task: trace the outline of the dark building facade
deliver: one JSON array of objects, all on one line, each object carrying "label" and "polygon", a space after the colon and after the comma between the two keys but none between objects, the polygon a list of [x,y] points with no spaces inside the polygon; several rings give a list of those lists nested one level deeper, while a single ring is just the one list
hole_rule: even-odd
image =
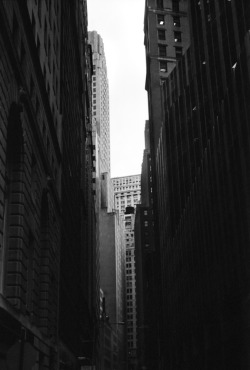
[{"label": "dark building facade", "polygon": [[159,298],[160,294],[159,285],[160,281],[158,271],[156,274],[157,268],[157,255],[154,240],[154,223],[152,171],[149,136],[149,121],[146,121],[145,128],[145,148],[143,157],[141,177],[141,204],[137,205],[136,209],[134,230],[135,238],[136,283],[137,319],[137,348],[138,368],[141,369],[145,368],[150,369],[156,366],[158,361],[159,331],[158,322],[160,303]]},{"label": "dark building facade", "polygon": [[62,33],[61,68],[61,79],[62,129],[62,144],[63,148],[62,161],[62,238],[60,264],[61,268],[60,281],[59,332],[61,343],[62,364],[68,368],[73,368],[78,357],[94,358],[94,341],[96,337],[96,321],[98,317],[98,309],[96,305],[96,298],[93,294],[96,288],[92,281],[95,274],[95,243],[93,229],[95,223],[94,206],[92,195],[92,163],[93,149],[91,138],[91,88],[92,64],[87,38],[86,2],[81,1],[69,2],[62,2],[62,18],[63,22]]},{"label": "dark building facade", "polygon": [[[153,184],[156,234],[155,247],[159,256],[156,266],[160,271],[161,289],[159,301],[163,304],[159,319],[160,330],[158,369],[248,369],[250,364],[249,351],[249,247],[249,124],[250,120],[249,103],[250,82],[249,67],[250,40],[249,29],[249,4],[245,1],[189,1],[189,16],[191,35],[191,47],[164,81],[151,72],[151,65],[147,63],[147,88],[149,99],[150,141],[154,182]],[[156,83],[160,88],[160,94],[156,97],[154,90]],[[158,106],[160,110],[158,118],[154,113]]]},{"label": "dark building facade", "polygon": [[93,249],[94,216],[91,201],[92,166],[86,167],[86,158],[92,160],[90,142],[90,152],[86,151],[88,119],[86,110],[90,110],[91,99],[88,95],[86,77],[91,71],[87,66],[87,18],[85,1],[64,2],[56,1],[0,1],[0,173],[0,369],[79,369],[78,356],[92,357],[92,352],[83,346],[84,339],[88,341],[93,335],[94,315],[92,293],[93,274],[89,267],[85,271],[86,260]]}]

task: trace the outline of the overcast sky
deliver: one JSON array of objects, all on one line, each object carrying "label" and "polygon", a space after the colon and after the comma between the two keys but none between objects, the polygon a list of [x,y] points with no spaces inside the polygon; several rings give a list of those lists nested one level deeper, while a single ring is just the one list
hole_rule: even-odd
[{"label": "overcast sky", "polygon": [[111,163],[111,177],[118,177],[137,174],[141,174],[141,167],[143,155],[144,143],[144,131],[145,121],[148,117],[147,96],[145,89],[146,66],[145,57],[143,25],[145,0],[87,0],[88,14],[88,27],[89,31],[97,31],[103,39],[106,58],[109,86],[110,114]]}]

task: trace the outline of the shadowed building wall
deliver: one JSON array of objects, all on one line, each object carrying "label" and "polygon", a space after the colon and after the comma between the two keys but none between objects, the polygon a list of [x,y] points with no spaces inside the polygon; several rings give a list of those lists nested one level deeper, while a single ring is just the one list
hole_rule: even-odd
[{"label": "shadowed building wall", "polygon": [[[157,210],[156,227],[159,232],[159,249],[162,290],[162,308],[160,322],[162,326],[159,362],[159,369],[224,369],[249,369],[249,252],[249,153],[249,49],[249,5],[244,1],[205,1],[193,2],[189,1],[189,14],[191,33],[191,47],[161,86],[162,115],[159,129],[151,131],[151,147],[154,154],[154,166],[155,178],[154,191],[157,195]],[[149,96],[153,96],[152,79],[148,87]],[[151,112],[155,109],[154,101],[150,100]],[[151,123],[154,127],[154,116],[150,113]]]},{"label": "shadowed building wall", "polygon": [[[84,146],[87,122],[83,113],[83,98],[87,102],[85,89],[82,85],[82,78],[86,71],[83,51],[82,32],[87,36],[86,25],[86,1],[73,1],[66,15],[66,6],[59,1],[34,1],[0,1],[0,149],[0,330],[0,369],[16,368],[28,370],[32,368],[57,369],[65,365],[75,367],[78,363],[77,358],[81,344],[80,340],[89,329],[93,319],[84,322],[83,318],[90,315],[90,281],[86,281],[79,266],[88,249],[93,249],[88,243],[86,228],[91,235],[92,219],[88,217],[91,212],[90,204],[82,201],[87,191],[83,184],[85,180],[85,150]],[[75,73],[71,74],[71,82],[66,78],[70,68],[66,62],[62,68],[61,60],[70,55],[71,66]],[[61,40],[71,40],[72,32],[74,41],[70,47],[66,41],[62,51]],[[76,234],[72,237],[75,225],[80,227]],[[61,357],[62,341],[66,355]],[[69,107],[72,89],[75,95]],[[75,115],[69,121],[70,109]],[[64,34],[69,29],[68,39]],[[72,327],[77,329],[72,336]],[[76,260],[80,254],[81,260]],[[78,311],[74,314],[76,306]]]}]

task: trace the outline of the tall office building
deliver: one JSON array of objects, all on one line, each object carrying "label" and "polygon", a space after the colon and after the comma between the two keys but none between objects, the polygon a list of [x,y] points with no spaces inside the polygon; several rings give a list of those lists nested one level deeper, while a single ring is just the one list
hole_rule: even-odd
[{"label": "tall office building", "polygon": [[180,59],[190,43],[189,32],[189,24],[187,14],[187,0],[147,0],[145,6],[145,21],[144,25],[145,33],[145,38],[144,42],[146,47],[146,58],[149,63],[150,60],[151,66],[150,71],[156,73],[163,79],[167,77],[175,67],[178,60]]},{"label": "tall office building", "polygon": [[152,171],[149,137],[149,121],[145,122],[145,148],[143,157],[141,179],[141,204],[138,204],[136,208],[134,232],[135,238],[135,256],[136,278],[137,325],[137,356],[139,368],[156,368],[156,360],[158,353],[159,339],[158,341],[159,325],[158,318],[160,309],[158,304],[159,286],[160,285],[159,274],[155,272],[156,252],[154,240],[154,223]]},{"label": "tall office building", "polygon": [[97,188],[101,186],[101,175],[105,173],[108,177],[106,193],[108,210],[111,213],[113,206],[113,194],[110,182],[110,133],[109,110],[109,90],[107,70],[103,39],[95,30],[88,33],[89,42],[92,48],[93,67],[92,90],[93,93],[92,98],[92,114],[93,136],[95,144],[96,178],[96,186]]},{"label": "tall office building", "polygon": [[129,206],[135,207],[139,203],[141,198],[141,175],[132,175],[128,176],[112,178],[112,182],[114,191],[114,200],[115,204],[114,205],[116,210],[118,210],[120,214],[124,214],[126,207],[131,207]]},{"label": "tall office building", "polygon": [[134,234],[135,213],[134,207],[127,207],[124,216],[124,227],[125,225],[124,235],[126,251],[126,266],[125,270],[126,282],[126,314],[127,336],[127,358],[128,368],[132,370],[137,368],[137,317],[136,294],[136,278],[135,257]]},{"label": "tall office building", "polygon": [[99,144],[101,153],[100,160],[100,172],[103,173],[105,172],[110,173],[110,133],[109,110],[109,90],[107,70],[105,54],[104,49],[104,45],[103,41],[101,37],[96,31],[88,32],[89,42],[92,46],[93,68],[94,72],[93,79],[93,95],[92,97],[93,119],[96,123],[96,128],[99,138]]},{"label": "tall office building", "polygon": [[[123,234],[123,226],[118,212],[114,212],[114,203],[113,188],[110,177],[110,137],[109,114],[109,96],[107,71],[103,40],[96,31],[91,31],[88,35],[90,45],[92,49],[93,67],[92,90],[92,134],[95,151],[94,155],[95,167],[94,181],[95,199],[97,218],[97,246],[99,253],[100,287],[103,298],[102,305],[105,312],[104,316],[99,315],[100,325],[99,342],[100,340],[100,359],[102,366],[106,366],[107,368],[118,367],[122,369],[124,365],[124,342],[125,338],[124,325],[120,324],[124,322],[124,262],[125,256]],[[109,320],[105,320],[108,316]]]},{"label": "tall office building", "polygon": [[[146,54],[146,63],[147,67],[145,87],[148,93],[148,101],[149,115],[148,126],[150,149],[150,157],[151,174],[149,194],[151,193],[151,201],[153,201],[153,214],[155,226],[155,258],[153,258],[155,274],[154,278],[157,283],[157,295],[155,296],[156,302],[157,312],[156,316],[158,321],[154,324],[158,331],[158,345],[163,344],[165,340],[165,335],[161,329],[164,322],[160,320],[165,318],[164,313],[162,300],[164,295],[162,288],[161,266],[163,257],[160,253],[160,248],[164,249],[166,239],[164,234],[165,226],[159,223],[159,218],[166,222],[166,213],[161,212],[168,205],[168,199],[166,185],[167,176],[165,156],[166,156],[164,114],[163,85],[167,79],[171,78],[172,86],[174,82],[172,73],[190,44],[188,12],[188,0],[145,0],[144,34],[145,32],[144,42]],[[160,364],[162,360],[158,355],[156,361]],[[148,185],[143,180],[143,188]],[[150,330],[144,332],[149,334]],[[164,196],[160,196],[163,192]]]},{"label": "tall office building", "polygon": [[[62,135],[62,220],[60,268],[59,334],[61,339],[60,346],[60,361],[75,366],[78,356],[87,357],[94,361],[95,357],[92,344],[95,337],[95,322],[98,317],[98,309],[96,295],[96,281],[97,277],[95,265],[95,242],[93,235],[95,228],[95,218],[91,185],[92,185],[91,118],[91,90],[89,84],[92,71],[91,60],[87,43],[87,6],[86,1],[78,0],[74,2],[61,2],[62,25],[61,42],[63,46],[61,50],[61,84],[65,87],[61,89]],[[44,1],[52,9],[59,1]]]},{"label": "tall office building", "polygon": [[40,369],[58,369],[67,366],[77,368],[79,354],[84,354],[83,342],[92,335],[94,318],[92,314],[91,288],[90,281],[85,279],[81,262],[85,261],[93,246],[89,244],[86,235],[92,233],[93,218],[88,218],[91,212],[89,187],[84,180],[90,175],[85,166],[85,147],[87,120],[86,110],[90,109],[85,77],[88,73],[85,58],[87,27],[86,0],[68,2],[37,0],[19,1],[0,1],[0,148],[0,340],[0,368]]},{"label": "tall office building", "polygon": [[141,195],[141,175],[133,175],[129,176],[112,178],[112,181],[114,189],[115,208],[120,213],[124,226],[124,245],[126,253],[126,265],[125,269],[126,281],[126,302],[127,306],[126,311],[127,335],[127,358],[129,369],[135,369],[137,365],[137,323],[136,292],[136,279],[135,256],[134,234],[135,212],[135,206],[140,203]]},{"label": "tall office building", "polygon": [[[147,89],[149,98],[150,143],[153,162],[153,184],[156,237],[155,244],[157,255],[154,271],[159,271],[160,289],[158,301],[162,307],[159,313],[159,343],[156,369],[171,369],[248,369],[250,364],[249,351],[249,277],[249,174],[247,170],[249,166],[249,100],[250,88],[249,61],[250,39],[249,35],[250,5],[245,1],[193,1],[189,0],[189,15],[191,35],[191,46],[159,88],[162,103],[160,118],[155,115],[158,105],[154,92],[160,77],[151,72],[151,64],[147,62]],[[145,38],[156,44],[150,33]]]},{"label": "tall office building", "polygon": [[125,260],[124,237],[124,224],[116,211],[111,212],[107,212],[106,209],[101,209],[102,216],[102,220],[100,224],[100,238],[102,242],[100,244],[100,277],[101,287],[103,291],[103,302],[102,306],[105,311],[102,317],[103,321],[99,322],[103,331],[100,338],[101,342],[102,352],[104,356],[102,359],[103,367],[105,363],[105,368],[116,368],[123,369],[125,360],[125,284]]}]

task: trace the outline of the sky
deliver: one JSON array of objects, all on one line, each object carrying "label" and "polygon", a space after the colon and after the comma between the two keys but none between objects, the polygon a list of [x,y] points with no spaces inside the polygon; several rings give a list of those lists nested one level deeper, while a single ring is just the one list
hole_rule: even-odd
[{"label": "sky", "polygon": [[87,0],[88,16],[88,31],[97,31],[103,39],[105,52],[109,85],[111,162],[111,177],[119,177],[131,175],[140,174],[144,147],[144,132],[145,122],[148,118],[147,95],[145,88],[146,68],[143,25],[144,15],[145,0]]}]

